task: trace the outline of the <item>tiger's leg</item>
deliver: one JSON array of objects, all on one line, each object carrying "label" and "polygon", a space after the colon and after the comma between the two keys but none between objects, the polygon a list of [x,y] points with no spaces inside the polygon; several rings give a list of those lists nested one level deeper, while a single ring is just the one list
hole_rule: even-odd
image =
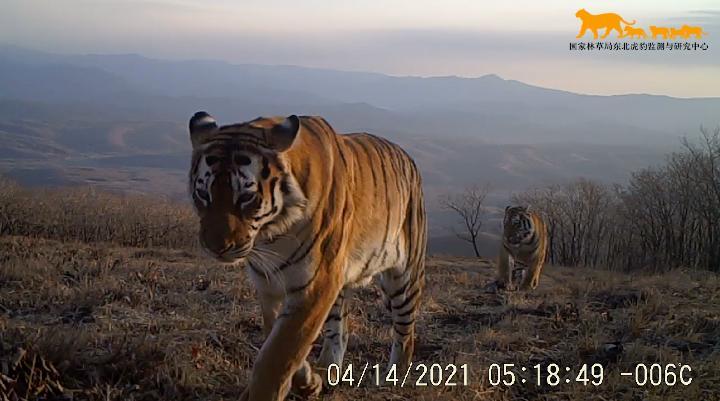
[{"label": "tiger's leg", "polygon": [[[312,276],[307,283],[296,288],[289,288],[281,312],[277,317],[254,363],[249,384],[241,395],[240,400],[265,401],[283,401],[290,390],[291,380],[296,381],[296,389],[306,389],[311,395],[320,393],[322,382],[319,375],[312,373],[305,360],[330,310],[342,287],[341,269],[337,264],[326,259],[315,268]],[[333,258],[329,260],[344,260],[344,258]]]},{"label": "tiger's leg", "polygon": [[[282,298],[269,293],[264,293],[260,292],[259,296],[263,318],[263,330],[266,338],[269,336],[282,306]],[[304,360],[301,366],[294,374],[292,380],[292,386],[293,392],[303,395],[310,393],[319,392],[319,383],[313,376],[312,369],[307,360]]]},{"label": "tiger's leg", "polygon": [[605,33],[602,35],[601,39],[603,39],[607,38],[607,37],[613,29],[613,27],[608,26],[606,29]]},{"label": "tiger's leg", "polygon": [[[618,22],[614,29],[618,31],[618,38],[622,38],[624,37],[624,33],[619,22]],[[640,38],[641,34],[639,32],[638,34],[638,38]]]},{"label": "tiger's leg", "polygon": [[406,369],[410,364],[414,350],[415,321],[424,278],[424,258],[417,267],[410,265],[403,268],[392,268],[383,272],[381,276],[381,286],[389,302],[393,324],[392,336],[393,340],[389,362],[389,368],[395,365],[397,369]]},{"label": "tiger's leg", "polygon": [[265,337],[269,336],[273,326],[276,320],[282,306],[282,298],[266,293],[260,293],[258,295],[260,302],[261,310],[263,317],[263,330]]},{"label": "tiger's leg", "polygon": [[577,38],[579,38],[583,37],[588,29],[588,27],[583,24],[581,27],[579,34],[575,37]]},{"label": "tiger's leg", "polygon": [[[331,364],[335,364],[341,367],[347,347],[348,335],[349,337],[347,314],[346,299],[350,294],[350,290],[344,288],[338,296],[325,322],[323,332],[324,337],[323,344],[318,360],[318,367],[322,369],[327,369]],[[328,379],[326,374],[323,379]]]},{"label": "tiger's leg", "polygon": [[500,255],[498,261],[498,281],[501,287],[503,287],[508,290],[512,290],[514,288],[513,281],[514,259],[510,255],[503,245],[500,251]]},{"label": "tiger's leg", "polygon": [[543,262],[544,258],[536,257],[528,267],[530,270],[526,270],[525,276],[521,288],[524,291],[533,290],[537,287],[539,283],[539,278],[544,264]]}]

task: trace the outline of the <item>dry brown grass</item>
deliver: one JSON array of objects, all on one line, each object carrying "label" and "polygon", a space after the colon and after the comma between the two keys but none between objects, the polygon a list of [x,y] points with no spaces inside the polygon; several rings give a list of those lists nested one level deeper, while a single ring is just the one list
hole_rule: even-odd
[{"label": "dry brown grass", "polygon": [[111,242],[127,246],[146,247],[150,246],[189,249],[196,247],[196,224],[193,213],[189,205],[170,201],[159,196],[120,194],[99,191],[91,187],[61,188],[24,188],[0,176],[0,235],[17,235],[64,240],[77,240],[85,242]]},{"label": "dry brown grass", "polygon": [[[230,400],[238,398],[247,380],[250,365],[262,343],[261,322],[251,286],[240,269],[221,266],[183,250],[120,247],[4,235],[0,242],[0,392],[8,399],[83,400]],[[325,400],[718,400],[720,389],[720,279],[712,273],[681,270],[661,275],[631,276],[592,270],[548,267],[539,287],[532,295],[485,292],[485,285],[492,277],[492,266],[476,260],[457,258],[428,259],[428,284],[418,328],[416,362],[469,364],[469,387],[406,388],[340,387],[324,392]],[[389,349],[389,318],[378,299],[378,288],[371,286],[358,291],[351,307],[351,334],[347,362],[360,365],[386,362]],[[598,387],[562,383],[557,387],[516,384],[510,388],[489,385],[487,371],[491,363],[527,365],[552,362],[568,366],[599,362],[605,366],[605,382]],[[681,363],[692,365],[694,381],[689,387],[636,386],[631,379],[618,374],[640,362]]]}]

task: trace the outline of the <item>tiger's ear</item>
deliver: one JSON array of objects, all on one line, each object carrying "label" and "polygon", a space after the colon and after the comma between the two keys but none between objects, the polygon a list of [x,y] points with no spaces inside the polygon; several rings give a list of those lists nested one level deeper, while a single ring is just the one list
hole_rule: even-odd
[{"label": "tiger's ear", "polygon": [[507,212],[511,207],[509,204],[507,207],[506,205],[505,212]]},{"label": "tiger's ear", "polygon": [[281,122],[271,128],[268,136],[269,144],[276,152],[283,152],[289,149],[292,145],[300,129],[300,120],[298,116],[294,115],[290,115]]},{"label": "tiger's ear", "polygon": [[205,111],[199,111],[193,115],[189,122],[189,127],[190,137],[193,148],[198,147],[202,142],[213,134],[214,134],[217,129],[217,124],[215,119]]}]

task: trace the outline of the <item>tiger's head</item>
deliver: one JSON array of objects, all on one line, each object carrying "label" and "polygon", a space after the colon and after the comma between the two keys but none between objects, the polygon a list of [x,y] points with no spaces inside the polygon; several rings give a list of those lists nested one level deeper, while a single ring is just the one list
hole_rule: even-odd
[{"label": "tiger's head", "polygon": [[189,128],[192,145],[192,164],[189,176],[189,189],[196,212],[200,219],[199,241],[203,249],[218,260],[228,263],[242,262],[252,251],[257,240],[267,240],[286,231],[289,226],[301,217],[306,199],[290,170],[285,154],[292,147],[301,129],[300,119],[293,115],[286,118],[260,118],[248,122],[218,127],[215,119],[205,112],[198,112],[190,119]]},{"label": "tiger's head", "polygon": [[529,207],[517,206],[506,206],[503,224],[504,237],[509,246],[518,246],[528,239],[532,237],[534,230],[531,217],[529,213]]},{"label": "tiger's head", "polygon": [[584,8],[579,10],[575,14],[577,18],[584,19],[591,14],[588,13]]}]

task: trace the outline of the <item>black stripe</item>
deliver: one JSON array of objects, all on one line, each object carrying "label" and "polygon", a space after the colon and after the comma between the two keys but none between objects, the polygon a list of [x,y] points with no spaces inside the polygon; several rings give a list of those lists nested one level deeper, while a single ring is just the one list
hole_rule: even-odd
[{"label": "black stripe", "polygon": [[271,209],[271,210],[264,214],[259,216],[256,216],[252,219],[255,221],[259,221],[267,217],[268,217],[277,212],[277,207],[275,206],[274,205]]},{"label": "black stripe", "polygon": [[[386,169],[384,157],[378,151],[381,167],[380,165],[383,175],[383,179],[385,203],[385,210],[387,214],[386,218],[385,233],[384,235],[383,248],[387,242],[389,231],[391,213],[390,210],[390,202],[388,192],[387,174]],[[373,137],[377,139],[377,137]]]},{"label": "black stripe", "polygon": [[[373,251],[365,264],[363,271],[367,271],[369,268],[371,262],[375,256],[376,255],[376,251]],[[382,284],[381,285],[382,287]]]},{"label": "black stripe", "polygon": [[366,156],[368,163],[369,168],[371,172],[372,178],[372,186],[371,186],[374,190],[374,192],[378,192],[375,189],[377,180],[375,168],[374,164],[369,162],[373,161],[369,150],[366,146],[365,141],[364,142],[365,137],[357,138],[357,142],[363,150]]},{"label": "black stripe", "polygon": [[289,195],[291,191],[290,190],[289,181],[287,177],[287,175],[284,175],[280,183],[280,188],[281,192],[285,195]]},{"label": "black stripe", "polygon": [[396,325],[405,326],[409,326],[415,323],[415,321],[413,318],[411,321],[405,322],[393,321],[393,324]]},{"label": "black stripe", "polygon": [[270,188],[271,206],[276,209],[275,188],[276,185],[278,181],[279,177],[273,177],[270,182]]},{"label": "black stripe", "polygon": [[196,176],[197,175],[197,171],[199,167],[200,157],[194,157],[193,159],[192,166],[190,174],[190,178],[192,178]]},{"label": "black stripe", "polygon": [[270,174],[269,161],[267,157],[263,156],[262,161],[262,165],[261,176],[264,180],[268,178]]},{"label": "black stripe", "polygon": [[347,169],[348,165],[342,146],[339,141],[340,141],[339,135],[335,134],[334,133],[334,138],[338,152],[339,152],[343,165],[344,168]]},{"label": "black stripe", "polygon": [[537,236],[536,232],[533,231],[533,232],[530,238],[526,241],[524,241],[526,244],[531,245],[535,245],[535,244],[537,240]]},{"label": "black stripe", "polygon": [[390,297],[392,299],[393,299],[405,293],[406,290],[409,283],[409,281],[406,281],[401,288],[394,292]]},{"label": "black stripe", "polygon": [[333,321],[340,321],[342,320],[342,316],[333,314],[331,314],[327,317],[326,322]]},{"label": "black stripe", "polygon": [[300,286],[290,288],[288,292],[289,294],[299,292],[305,290],[316,278],[320,269],[319,267],[316,267],[312,277],[304,284]]},{"label": "black stripe", "polygon": [[[417,218],[417,206],[414,200],[414,196],[411,194],[408,200],[408,211],[406,214],[406,220],[408,229],[407,250],[408,254],[407,259],[412,261],[412,265],[415,266],[417,262],[416,257],[416,252],[415,248],[417,247],[416,238],[412,238],[417,235],[413,230],[413,223],[416,216]],[[412,213],[412,215],[408,216],[409,213]]]},{"label": "black stripe", "polygon": [[406,337],[410,335],[411,333],[409,332],[405,333],[401,331],[395,326],[393,326],[394,331],[398,334],[403,337]]},{"label": "black stripe", "polygon": [[336,332],[332,334],[330,334],[330,335],[326,337],[326,339],[331,340],[332,340],[338,337],[339,335],[340,334]]},{"label": "black stripe", "polygon": [[210,201],[209,193],[203,189],[198,189],[200,188],[196,189],[195,193],[197,193],[197,196],[206,202],[209,203]]},{"label": "black stripe", "polygon": [[214,141],[206,144],[205,150],[204,148],[205,155],[219,153],[224,155],[227,144],[225,141]]},{"label": "black stripe", "polygon": [[278,270],[281,271],[290,266],[305,258],[315,244],[317,240],[321,233],[316,233],[312,239],[309,246],[308,246],[300,257],[296,259],[295,258],[306,243],[301,244],[286,261],[282,265],[278,267]]},{"label": "black stripe", "polygon": [[398,310],[403,309],[411,303],[418,295],[421,289],[417,288],[410,295],[406,297],[405,301],[400,305],[396,306],[393,306],[393,309]]},{"label": "black stripe", "polygon": [[410,309],[404,312],[397,314],[397,317],[405,317],[410,315],[414,313],[415,312],[415,308],[410,308]]},{"label": "black stripe", "polygon": [[238,154],[234,154],[233,157],[233,161],[236,165],[243,166],[250,165],[251,163],[251,159],[246,155]]},{"label": "black stripe", "polygon": [[233,145],[233,150],[238,151],[244,151],[255,154],[263,154],[262,147],[259,147],[254,144],[242,143],[236,143],[236,141]]},{"label": "black stripe", "polygon": [[357,165],[357,155],[360,153],[357,149],[357,142],[351,138],[346,135],[343,135],[342,138],[343,142],[342,142],[348,149],[349,154],[355,156],[354,159],[356,162],[353,166]]}]

